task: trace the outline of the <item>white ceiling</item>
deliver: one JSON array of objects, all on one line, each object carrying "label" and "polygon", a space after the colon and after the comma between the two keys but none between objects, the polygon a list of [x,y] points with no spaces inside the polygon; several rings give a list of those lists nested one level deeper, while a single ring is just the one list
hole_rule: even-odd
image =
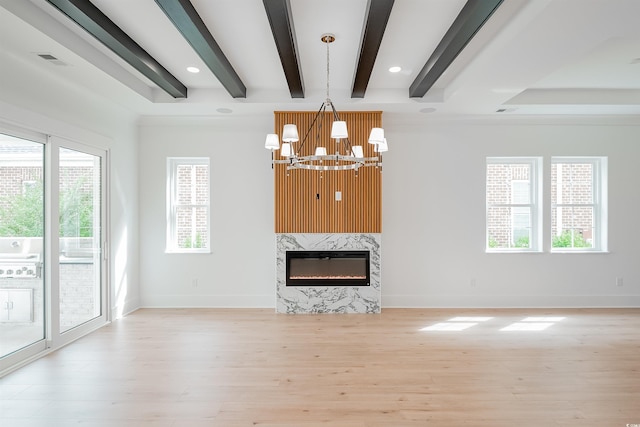
[{"label": "white ceiling", "polygon": [[[306,98],[292,100],[262,0],[190,0],[247,88],[245,99],[231,97],[153,0],[91,0],[94,4],[188,88],[188,99],[174,100],[44,0],[0,0],[0,33],[3,69],[18,65],[42,68],[62,82],[81,86],[93,94],[120,105],[139,115],[190,115],[217,114],[227,108],[234,114],[269,113],[274,110],[316,110],[326,95],[326,45],[319,40],[323,32],[336,34],[336,41],[330,45],[330,95],[338,110],[376,110],[407,114],[425,112],[437,116],[468,115],[538,115],[543,114],[640,115],[640,0],[505,0],[456,60],[422,99],[409,98],[409,88],[466,1],[462,0],[395,0],[364,99],[350,99],[367,0],[290,0]],[[49,53],[67,65],[57,65],[39,58],[36,53]],[[196,66],[202,70],[196,75],[186,71],[186,66]],[[404,70],[394,75],[387,70],[395,64]]]}]

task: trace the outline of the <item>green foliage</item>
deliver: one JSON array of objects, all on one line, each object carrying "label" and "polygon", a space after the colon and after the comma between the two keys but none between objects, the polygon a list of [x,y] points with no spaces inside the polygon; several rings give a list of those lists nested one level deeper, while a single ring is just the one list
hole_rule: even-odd
[{"label": "green foliage", "polygon": [[577,247],[582,248],[587,247],[591,247],[591,244],[585,240],[583,236],[578,232],[573,231],[573,234],[571,230],[564,230],[560,236],[553,236],[552,247],[557,248],[566,248]]},{"label": "green foliage", "polygon": [[68,189],[60,194],[60,237],[93,237],[93,199],[91,194],[81,190],[82,186],[82,179],[75,182],[73,187]]},{"label": "green foliage", "polygon": [[[36,185],[26,187],[24,193],[13,196],[7,199],[0,211],[0,237],[42,237],[44,228],[43,221],[44,216],[43,187],[42,182],[37,182]],[[93,200],[91,194],[81,191],[82,183],[77,181],[73,187],[61,192],[60,196],[59,229],[61,237],[93,237]]]},{"label": "green foliage", "polygon": [[43,191],[42,182],[37,182],[36,185],[26,187],[24,193],[7,199],[0,209],[0,236],[5,237],[42,237],[44,228],[43,221]]},{"label": "green foliage", "polygon": [[195,242],[192,242],[191,236],[186,237],[183,248],[202,248],[203,246],[202,237],[200,233],[196,233],[195,240]]},{"label": "green foliage", "polygon": [[498,246],[498,242],[494,237],[490,237],[489,239],[488,246],[490,248],[497,248]]},{"label": "green foliage", "polygon": [[515,245],[516,248],[529,248],[529,237],[527,236],[524,236],[520,237],[516,240]]}]

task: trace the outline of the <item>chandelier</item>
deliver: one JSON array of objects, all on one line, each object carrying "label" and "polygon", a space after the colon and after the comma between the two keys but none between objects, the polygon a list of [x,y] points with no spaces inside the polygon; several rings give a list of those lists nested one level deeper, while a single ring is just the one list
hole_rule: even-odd
[{"label": "chandelier", "polygon": [[[326,44],[327,52],[327,70],[326,99],[314,117],[310,126],[306,131],[300,145],[296,144],[300,141],[296,124],[285,124],[282,131],[282,146],[277,134],[267,134],[265,148],[271,151],[272,168],[277,164],[286,165],[287,170],[302,169],[318,171],[353,170],[357,172],[360,167],[382,167],[382,153],[388,151],[388,145],[382,128],[372,128],[369,136],[368,143],[373,144],[374,152],[378,154],[373,157],[364,157],[363,145],[352,145],[348,135],[346,120],[342,122],[329,96],[329,44],[336,40],[334,34],[322,34],[321,41]],[[336,140],[336,148],[335,153],[329,154],[326,147],[321,145],[320,137],[328,107],[333,120],[331,127],[331,138]],[[312,148],[307,150],[312,155],[301,155],[306,144]],[[279,149],[282,159],[275,159],[274,152]]]}]

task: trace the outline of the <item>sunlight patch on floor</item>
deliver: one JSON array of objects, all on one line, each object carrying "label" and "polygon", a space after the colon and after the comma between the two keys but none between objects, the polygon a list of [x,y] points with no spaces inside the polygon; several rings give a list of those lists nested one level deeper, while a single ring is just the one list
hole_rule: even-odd
[{"label": "sunlight patch on floor", "polygon": [[492,319],[492,317],[466,316],[460,316],[452,318],[445,322],[435,324],[421,329],[421,331],[461,331],[467,329],[476,325],[480,322],[484,322]]},{"label": "sunlight patch on floor", "polygon": [[552,322],[517,322],[500,329],[502,331],[542,331],[555,324]]},{"label": "sunlight patch on floor", "polygon": [[421,329],[421,331],[461,331],[469,328],[478,324],[477,322],[444,322],[442,323],[438,323]]},{"label": "sunlight patch on floor", "polygon": [[[500,328],[499,331],[542,331],[565,319],[565,317],[559,316],[532,316],[526,317],[519,321],[512,323],[507,326]],[[477,325],[482,322],[486,322],[495,318],[494,317],[478,316],[459,316],[448,319],[447,321],[434,324],[420,329],[420,331],[462,331]]]}]

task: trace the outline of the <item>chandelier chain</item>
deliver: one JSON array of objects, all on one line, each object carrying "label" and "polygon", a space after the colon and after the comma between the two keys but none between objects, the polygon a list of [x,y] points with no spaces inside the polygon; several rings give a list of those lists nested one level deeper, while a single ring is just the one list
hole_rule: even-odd
[{"label": "chandelier chain", "polygon": [[327,66],[327,71],[326,69],[327,75],[326,90],[327,94],[326,99],[327,97],[327,102],[330,103],[330,99],[329,90],[330,85],[329,81],[330,77],[329,71],[330,69],[329,60],[330,62],[329,47],[330,41],[327,40],[325,43],[326,44],[327,58],[326,62]]}]

